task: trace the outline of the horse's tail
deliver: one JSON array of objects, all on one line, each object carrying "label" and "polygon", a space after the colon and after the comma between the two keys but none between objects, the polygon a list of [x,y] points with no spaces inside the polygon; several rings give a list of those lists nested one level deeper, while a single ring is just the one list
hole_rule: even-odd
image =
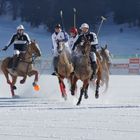
[{"label": "horse's tail", "polygon": [[1,67],[2,72],[3,71],[6,71],[8,69],[8,65],[10,60],[10,57],[5,58],[2,62]]},{"label": "horse's tail", "polygon": [[10,57],[5,58],[2,62],[1,67],[1,69],[7,80],[7,82],[11,83],[10,82],[8,77],[9,71],[8,70],[8,66],[10,59]]}]

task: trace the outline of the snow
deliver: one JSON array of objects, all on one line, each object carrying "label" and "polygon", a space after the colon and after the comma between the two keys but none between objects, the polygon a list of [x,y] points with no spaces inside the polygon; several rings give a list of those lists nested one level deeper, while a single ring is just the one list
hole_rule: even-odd
[{"label": "snow", "polygon": [[[100,39],[100,43],[101,45],[108,44],[109,47],[111,52],[115,55],[126,56],[140,54],[140,42],[138,38],[138,37],[140,34],[140,29],[136,27],[134,28],[128,28],[128,25],[122,25],[118,26],[110,24],[105,24],[102,28],[101,35],[99,39]],[[121,28],[122,28],[123,28],[124,31],[121,34],[119,30]]]},{"label": "snow", "polygon": [[[1,75],[0,78],[3,82],[3,83],[0,87],[0,139],[23,140],[103,140],[107,139],[112,140],[125,140],[123,139],[132,140],[139,140],[140,132],[140,97],[139,93],[140,89],[139,82],[140,84],[140,76],[124,76],[116,75],[118,76],[111,75],[110,80],[110,84],[109,89],[107,93],[100,93],[100,98],[95,100],[94,94],[94,90],[90,88],[88,93],[90,98],[86,100],[84,98],[80,106],[76,106],[77,99],[79,95],[76,95],[76,97],[72,97],[70,94],[67,82],[66,80],[65,83],[67,88],[68,96],[68,100],[64,101],[61,97],[57,79],[55,76],[45,75],[41,75],[39,82],[41,88],[39,92],[33,91],[31,84],[32,78],[28,79],[25,85],[21,85],[17,84],[18,89],[16,93],[22,97],[16,99],[12,99],[8,90],[8,86],[3,75]],[[78,84],[78,88],[80,89],[81,83],[79,80]],[[5,88],[1,87],[5,84]],[[102,86],[99,90],[102,91]]]}]

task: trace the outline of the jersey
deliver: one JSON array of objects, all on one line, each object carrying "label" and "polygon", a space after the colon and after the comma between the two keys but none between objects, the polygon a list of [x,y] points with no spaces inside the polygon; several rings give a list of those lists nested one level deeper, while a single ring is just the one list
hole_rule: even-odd
[{"label": "jersey", "polygon": [[78,35],[74,36],[76,37],[70,37],[68,41],[70,49],[72,50],[73,47],[75,42],[77,41],[78,37]]},{"label": "jersey", "polygon": [[83,45],[82,44],[84,43],[85,39],[86,36],[86,39],[89,39],[87,40],[91,42],[91,46],[96,46],[98,44],[98,40],[96,34],[92,32],[88,32],[84,34],[82,34],[80,35],[77,40],[74,44],[73,48],[71,49],[74,50],[75,50],[75,47],[79,44]]},{"label": "jersey", "polygon": [[53,49],[56,50],[57,46],[57,42],[60,41],[58,42],[62,41],[65,42],[65,45],[68,45],[68,38],[69,38],[67,33],[63,31],[61,31],[58,33],[54,32],[52,35],[52,41]]},{"label": "jersey", "polygon": [[29,34],[24,33],[21,35],[17,33],[13,35],[11,39],[9,44],[7,45],[8,47],[12,44],[14,43],[14,50],[25,51],[26,49],[27,44],[31,43],[30,42],[30,39],[28,35]]}]

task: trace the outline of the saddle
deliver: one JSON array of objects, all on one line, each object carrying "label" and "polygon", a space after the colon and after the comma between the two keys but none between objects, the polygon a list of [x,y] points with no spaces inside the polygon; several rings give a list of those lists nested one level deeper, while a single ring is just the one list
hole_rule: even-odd
[{"label": "saddle", "polygon": [[9,59],[8,68],[12,68],[12,69],[17,67],[21,59],[22,60],[23,59],[23,55],[21,54],[18,56],[14,55],[13,57],[9,57]]}]

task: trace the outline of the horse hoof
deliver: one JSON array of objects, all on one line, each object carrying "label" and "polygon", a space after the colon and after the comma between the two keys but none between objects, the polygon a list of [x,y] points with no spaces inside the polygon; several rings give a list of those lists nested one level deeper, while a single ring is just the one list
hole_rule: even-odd
[{"label": "horse hoof", "polygon": [[86,98],[84,99],[88,99],[88,95],[86,93],[84,97]]},{"label": "horse hoof", "polygon": [[14,99],[19,98],[21,97],[17,95],[13,95],[12,98]]},{"label": "horse hoof", "polygon": [[67,100],[67,96],[65,95],[63,95],[64,100],[66,101]]},{"label": "horse hoof", "polygon": [[12,87],[14,91],[15,90],[18,88],[15,86]]},{"label": "horse hoof", "polygon": [[80,102],[77,102],[76,106],[77,104],[77,106],[80,105]]},{"label": "horse hoof", "polygon": [[21,80],[20,83],[20,84],[24,84],[25,82],[25,80]]},{"label": "horse hoof", "polygon": [[36,82],[33,82],[32,85],[35,86],[37,85]]},{"label": "horse hoof", "polygon": [[75,94],[75,93],[71,91],[71,95],[74,96]]},{"label": "horse hoof", "polygon": [[95,98],[98,99],[99,98],[99,94],[95,94]]}]

